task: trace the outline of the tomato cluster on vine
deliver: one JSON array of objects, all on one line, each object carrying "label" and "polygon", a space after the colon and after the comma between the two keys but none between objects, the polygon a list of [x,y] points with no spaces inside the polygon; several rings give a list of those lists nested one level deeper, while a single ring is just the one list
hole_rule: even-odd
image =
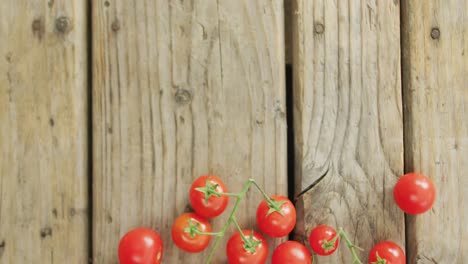
[{"label": "tomato cluster on vine", "polygon": [[[294,228],[296,223],[296,211],[294,205],[287,197],[280,195],[269,196],[252,180],[249,181],[242,192],[237,194],[229,193],[225,185],[219,177],[212,175],[207,175],[198,177],[192,184],[189,191],[189,198],[190,204],[194,211],[188,219],[185,213],[176,219],[172,228],[172,239],[176,246],[185,251],[190,252],[198,252],[203,250],[208,247],[210,240],[212,236],[219,238],[224,236],[228,226],[232,223],[236,226],[237,232],[232,234],[226,245],[226,255],[229,263],[233,264],[242,263],[265,263],[267,259],[269,250],[267,242],[262,234],[252,230],[242,229],[237,221],[235,214],[237,207],[248,189],[252,185],[258,188],[264,196],[264,200],[259,203],[256,214],[257,226],[264,235],[276,238],[283,237],[289,235]],[[207,219],[216,217],[222,214],[227,207],[229,197],[235,197],[237,200],[233,210],[224,229],[216,233],[211,232],[211,227]],[[284,253],[279,252],[275,258],[283,257]],[[206,262],[209,263],[212,256],[211,253]],[[310,259],[310,255],[305,257]]]},{"label": "tomato cluster on vine", "polygon": [[[257,264],[266,263],[269,253],[268,245],[263,235],[275,238],[280,238],[290,235],[296,224],[296,210],[293,203],[286,197],[281,195],[267,195],[263,189],[252,179],[247,182],[240,193],[230,193],[221,179],[213,175],[205,175],[197,178],[192,184],[189,191],[189,199],[193,212],[182,214],[174,220],[171,231],[172,240],[177,247],[185,252],[196,253],[205,250],[213,238],[217,238],[205,262],[209,264],[221,240],[232,223],[238,229],[229,239],[226,245],[226,256],[230,264],[240,264],[244,263]],[[310,264],[314,262],[314,255],[328,256],[336,252],[342,239],[350,250],[353,257],[353,263],[362,263],[356,252],[357,246],[353,244],[342,228],[336,229],[327,225],[319,225],[311,230],[309,234],[309,245],[313,255],[304,244],[294,241],[286,241],[277,246],[272,255],[272,264]],[[120,241],[118,253],[121,264],[158,264],[162,262],[163,247],[161,238],[155,231],[145,228],[137,228],[127,233]],[[394,200],[403,211],[410,214],[419,214],[428,211],[433,205],[435,198],[435,188],[428,177],[416,173],[410,173],[402,176],[394,187]],[[260,232],[247,229],[242,229],[236,218],[236,211],[251,186],[256,187],[262,194],[264,198],[258,205],[256,213],[256,223]],[[399,245],[391,241],[382,241],[374,246],[370,251],[368,257],[368,263],[375,264],[406,264],[406,258],[404,252]],[[226,210],[230,197],[234,197],[236,201],[227,221],[222,229],[214,233],[209,220],[218,217]]]}]

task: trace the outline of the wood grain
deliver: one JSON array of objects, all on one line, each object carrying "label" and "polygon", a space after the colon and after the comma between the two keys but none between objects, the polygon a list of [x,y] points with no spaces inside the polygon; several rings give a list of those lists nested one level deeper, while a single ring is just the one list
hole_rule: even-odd
[{"label": "wood grain", "polygon": [[0,180],[0,263],[88,263],[88,217],[87,103],[86,1],[46,1],[6,0],[0,4]]},{"label": "wood grain", "polygon": [[[117,263],[116,250],[120,237],[130,229],[139,226],[147,226],[157,230],[162,236],[165,244],[164,263],[201,263],[207,252],[195,255],[185,254],[174,246],[170,238],[170,228],[175,217],[188,209],[188,191],[192,181],[199,175],[210,173],[219,175],[233,192],[238,192],[250,177],[254,178],[270,192],[285,193],[287,189],[286,162],[286,141],[283,15],[283,0],[242,1],[155,1],[151,0],[136,1],[111,0],[107,1],[93,1],[93,113],[94,209],[94,262],[99,263]],[[256,207],[261,195],[253,191],[248,194],[247,201],[241,205],[239,218],[241,225],[247,228],[253,227]],[[224,245],[221,247],[214,263],[225,263]],[[215,230],[219,230],[227,216],[226,212],[222,218],[213,221]]]},{"label": "wood grain", "polygon": [[[295,161],[297,204],[299,212],[296,237],[306,243],[311,229],[320,224],[327,224],[336,227],[343,227],[357,245],[364,249],[360,254],[362,260],[366,260],[368,252],[373,244],[382,240],[392,240],[405,247],[404,217],[394,203],[392,195],[392,187],[403,170],[403,127],[401,103],[400,62],[399,1],[316,1],[296,0],[293,7],[293,42]],[[328,258],[318,258],[317,263],[352,263],[350,251],[343,246],[339,252]]]},{"label": "wood grain", "polygon": [[452,0],[450,1],[405,1],[402,10],[404,55],[403,60],[403,69],[405,117],[405,166],[407,171],[417,171],[429,176],[435,182],[437,193],[436,203],[430,212],[407,219],[409,263],[466,263],[468,246],[468,230],[466,226],[468,219],[468,208],[465,202],[468,198],[467,158],[468,154],[468,39],[468,0]]}]

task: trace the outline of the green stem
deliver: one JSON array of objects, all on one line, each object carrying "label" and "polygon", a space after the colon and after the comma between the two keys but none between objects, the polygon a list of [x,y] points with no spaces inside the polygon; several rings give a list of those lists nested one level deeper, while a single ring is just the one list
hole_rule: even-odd
[{"label": "green stem", "polygon": [[241,228],[238,222],[237,223],[237,219],[234,217],[232,222],[234,223],[237,229],[241,234],[242,238],[244,236]]},{"label": "green stem", "polygon": [[243,188],[241,192],[237,195],[236,196],[236,203],[235,203],[227,222],[226,223],[222,229],[217,237],[205,263],[208,264],[210,263],[214,255],[216,249],[221,241],[221,240],[228,228],[230,224],[234,221],[235,221],[235,213],[236,213],[240,203],[249,189],[252,184],[256,184],[254,180],[253,179],[249,179],[245,186]]},{"label": "green stem", "polygon": [[221,196],[228,196],[238,198],[239,196],[239,194],[237,193],[231,193],[217,192],[217,194],[219,194]]},{"label": "green stem", "polygon": [[255,187],[260,191],[266,200],[270,203],[272,202],[271,197],[256,183],[253,179],[252,181],[254,182],[252,182]]},{"label": "green stem", "polygon": [[234,223],[236,227],[240,234],[241,238],[244,242],[244,243],[248,243],[247,239],[243,233],[243,231],[238,222],[236,221],[238,220],[234,217],[232,222]]},{"label": "green stem", "polygon": [[203,235],[216,236],[220,236],[222,235],[221,232],[207,232],[201,231],[197,229],[196,231],[195,229],[195,233],[198,234]]},{"label": "green stem", "polygon": [[343,228],[339,228],[338,235],[340,235],[345,241],[353,256],[353,263],[363,264],[356,252],[355,249],[358,248],[358,247],[354,245],[348,237]]}]

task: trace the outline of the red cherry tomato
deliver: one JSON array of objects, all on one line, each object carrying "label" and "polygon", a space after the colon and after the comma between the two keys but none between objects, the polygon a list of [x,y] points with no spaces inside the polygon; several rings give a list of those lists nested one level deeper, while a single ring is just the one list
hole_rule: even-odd
[{"label": "red cherry tomato", "polygon": [[273,253],[272,260],[272,264],[312,264],[311,255],[306,247],[302,244],[298,242],[294,241],[286,241],[281,244],[277,247]]},{"label": "red cherry tomato", "polygon": [[159,235],[154,231],[150,229],[146,228],[137,228],[130,231],[124,235],[120,241],[118,249],[118,256],[121,264],[144,264],[151,263],[157,264],[161,263],[162,256],[163,252],[163,244],[161,239]]},{"label": "red cherry tomato", "polygon": [[232,235],[227,244],[226,251],[227,256],[229,264],[265,264],[268,256],[268,247],[267,243],[263,237],[259,233],[248,230],[243,230],[243,233],[247,240],[249,244],[247,244],[243,241],[239,231]]},{"label": "red cherry tomato", "polygon": [[427,177],[423,175],[416,173],[409,173],[402,176],[395,185],[393,193],[396,204],[406,213],[414,215],[423,213],[427,211],[432,207],[435,200],[436,194],[435,188],[431,180]]},{"label": "red cherry tomato", "polygon": [[193,253],[203,251],[208,245],[211,239],[211,235],[206,235],[187,232],[187,228],[195,228],[202,232],[211,232],[211,225],[203,218],[194,213],[184,213],[177,218],[173,223],[171,235],[174,242],[179,248],[185,251]]},{"label": "red cherry tomato", "polygon": [[206,176],[201,176],[194,181],[190,189],[189,198],[192,207],[196,213],[203,217],[208,218],[212,218],[220,215],[226,208],[228,204],[228,196],[221,196],[215,193],[226,193],[227,189],[223,182],[217,177],[213,175],[204,175]]},{"label": "red cherry tomato", "polygon": [[[273,237],[282,237],[288,235],[293,229],[296,223],[296,211],[294,206],[290,200],[286,196],[277,195],[271,197],[273,204],[271,204],[265,199],[260,203],[257,209],[256,216],[257,224],[261,231],[267,235]],[[280,209],[281,213],[273,209],[276,207]]]},{"label": "red cherry tomato", "polygon": [[339,238],[333,243],[330,242],[337,236],[337,231],[331,227],[326,225],[322,225],[314,228],[311,232],[309,238],[309,242],[312,249],[316,254],[323,256],[327,256],[333,254],[337,250],[339,243]]},{"label": "red cherry tomato", "polygon": [[406,264],[406,258],[404,253],[402,249],[398,245],[393,242],[389,241],[384,241],[375,245],[371,250],[369,254],[368,261],[369,264],[378,264],[382,263],[389,264]]}]

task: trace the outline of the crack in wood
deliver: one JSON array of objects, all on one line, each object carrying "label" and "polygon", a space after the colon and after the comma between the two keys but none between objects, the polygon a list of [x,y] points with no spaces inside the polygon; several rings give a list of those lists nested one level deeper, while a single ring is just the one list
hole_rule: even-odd
[{"label": "crack in wood", "polygon": [[299,198],[307,192],[312,189],[321,181],[326,177],[330,170],[330,164],[329,162],[326,166],[326,168],[325,172],[320,175],[320,176],[304,189],[296,195],[295,200],[299,199]]}]

